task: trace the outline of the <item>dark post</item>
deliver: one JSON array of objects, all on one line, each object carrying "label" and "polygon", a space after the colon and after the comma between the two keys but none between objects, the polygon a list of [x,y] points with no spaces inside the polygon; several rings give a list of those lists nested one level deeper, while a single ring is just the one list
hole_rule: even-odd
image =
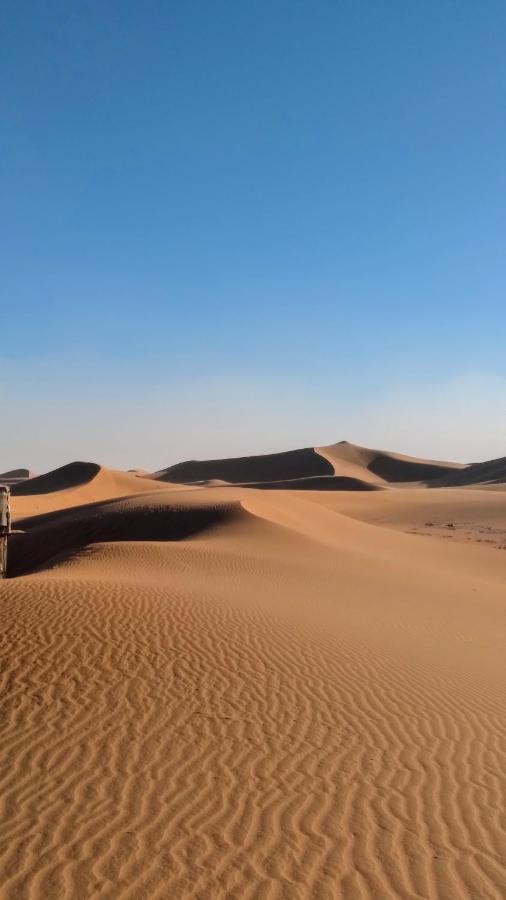
[{"label": "dark post", "polygon": [[10,533],[10,490],[8,486],[0,485],[0,578],[5,578],[7,570],[7,550],[8,536]]}]

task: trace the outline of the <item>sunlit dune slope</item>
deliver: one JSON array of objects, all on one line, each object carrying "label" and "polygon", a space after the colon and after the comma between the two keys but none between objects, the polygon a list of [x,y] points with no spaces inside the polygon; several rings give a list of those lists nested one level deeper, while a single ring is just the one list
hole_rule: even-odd
[{"label": "sunlit dune slope", "polygon": [[420,459],[386,451],[368,449],[345,441],[340,442],[326,447],[315,448],[320,454],[332,464],[336,475],[353,475],[376,483],[429,482],[459,470],[463,468],[463,464]]}]

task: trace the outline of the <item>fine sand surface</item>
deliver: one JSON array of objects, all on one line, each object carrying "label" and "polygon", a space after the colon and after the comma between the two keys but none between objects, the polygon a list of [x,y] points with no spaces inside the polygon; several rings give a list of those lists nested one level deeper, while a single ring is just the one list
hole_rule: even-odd
[{"label": "fine sand surface", "polygon": [[0,584],[2,664],[0,898],[160,898],[295,898],[423,898],[489,900],[506,896],[504,788],[506,779],[505,653],[506,571],[506,468],[504,460],[466,466],[413,459],[344,444],[265,457],[185,463],[148,476],[78,463],[13,486],[12,506],[17,533],[10,538],[9,578]]}]

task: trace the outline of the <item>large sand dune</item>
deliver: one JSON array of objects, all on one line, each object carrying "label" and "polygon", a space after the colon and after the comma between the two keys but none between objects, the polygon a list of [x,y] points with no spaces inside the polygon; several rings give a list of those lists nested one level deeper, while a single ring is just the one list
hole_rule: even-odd
[{"label": "large sand dune", "polygon": [[94,463],[84,462],[73,462],[41,476],[34,477],[13,486],[11,492],[14,499],[14,508],[19,516],[28,516],[74,506],[125,496],[159,490],[167,486],[145,477],[140,477],[134,473],[112,470]]},{"label": "large sand dune", "polygon": [[394,485],[417,484],[421,486],[455,486],[506,483],[506,457],[481,463],[464,464],[421,459],[387,451],[366,448],[344,441],[332,445],[264,455],[213,460],[194,460],[176,464],[145,477],[165,482],[189,484],[196,483],[202,484],[217,480],[224,483],[262,487],[293,487],[295,480],[300,480],[302,487],[313,487],[313,479],[321,479],[320,483],[314,482],[315,489],[347,489],[347,485],[337,480],[333,483],[331,479],[349,478],[359,482],[380,486],[388,484]]},{"label": "large sand dune", "polygon": [[[506,891],[504,799],[506,749],[504,634],[506,602],[506,493],[493,483],[501,466],[433,463],[339,443],[329,447],[243,460],[183,464],[150,478],[83,466],[31,480],[11,498],[17,533],[11,538],[10,577],[0,585],[2,677],[0,896],[4,898],[296,898],[450,898],[503,898]],[[435,487],[455,476],[464,486]],[[347,490],[350,479],[374,490]],[[334,489],[314,490],[331,479]]]}]

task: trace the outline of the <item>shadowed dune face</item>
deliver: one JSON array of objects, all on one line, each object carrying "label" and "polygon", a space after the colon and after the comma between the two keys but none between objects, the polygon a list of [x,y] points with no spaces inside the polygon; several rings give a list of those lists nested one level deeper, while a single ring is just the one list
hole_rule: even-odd
[{"label": "shadowed dune face", "polygon": [[72,462],[48,473],[30,479],[14,486],[12,490],[13,496],[21,496],[50,493],[80,486],[89,482],[99,473],[101,468],[98,464],[85,462]]},{"label": "shadowed dune face", "polygon": [[423,482],[427,483],[448,474],[449,467],[422,461],[398,459],[383,453],[379,453],[369,464],[368,469],[385,481],[391,483]]},{"label": "shadowed dune face", "polygon": [[458,471],[448,472],[434,483],[430,486],[469,486],[483,484],[502,484],[506,483],[506,456],[498,459],[480,463],[473,463]]},{"label": "shadowed dune face", "polygon": [[10,541],[9,558],[9,577],[15,577],[62,560],[85,546],[104,541],[178,541],[190,538],[213,526],[234,520],[242,513],[239,504],[227,503],[184,505],[172,504],[166,500],[150,497],[146,499],[132,498],[117,502],[113,501],[91,504],[18,520],[15,527],[20,533],[13,534]]},{"label": "shadowed dune face", "polygon": [[330,463],[317,454],[312,447],[299,450],[258,456],[202,461],[190,461],[177,464],[157,473],[153,477],[166,481],[178,483],[188,483],[212,480],[219,480],[235,484],[261,482],[278,482],[292,479],[334,474]]}]

